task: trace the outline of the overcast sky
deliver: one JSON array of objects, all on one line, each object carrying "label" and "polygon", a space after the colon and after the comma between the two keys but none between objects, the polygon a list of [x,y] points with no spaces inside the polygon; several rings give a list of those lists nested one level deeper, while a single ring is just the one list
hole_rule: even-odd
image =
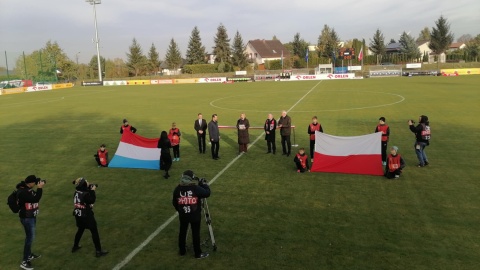
[{"label": "overcast sky", "polygon": [[[275,35],[283,44],[292,41],[295,34],[300,32],[300,37],[312,44],[316,44],[321,31],[325,24],[335,29],[341,40],[360,39],[365,38],[367,45],[378,27],[382,31],[387,42],[392,38],[396,40],[403,31],[409,32],[415,39],[424,27],[432,27],[441,14],[447,19],[455,36],[455,40],[462,35],[467,34],[474,36],[480,34],[480,0],[405,0],[401,1],[383,0],[354,0],[332,1],[310,0],[121,0],[102,0],[101,4],[96,6],[101,55],[106,58],[126,58],[126,54],[133,38],[137,39],[146,55],[153,42],[163,60],[171,38],[177,42],[184,56],[192,29],[197,25],[204,45],[208,52],[212,52],[213,40],[220,22],[226,27],[229,36],[232,40],[238,29],[245,43],[253,39],[270,39]],[[87,63],[96,52],[92,39],[95,35],[93,7],[83,0],[0,0],[0,46],[1,54],[7,51],[8,55],[24,52],[27,54],[43,47],[48,40],[55,41],[73,61],[77,52],[80,63]]]}]

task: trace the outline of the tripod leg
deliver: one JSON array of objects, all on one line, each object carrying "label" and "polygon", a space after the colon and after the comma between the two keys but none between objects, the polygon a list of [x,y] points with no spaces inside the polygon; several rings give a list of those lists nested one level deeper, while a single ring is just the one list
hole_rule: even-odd
[{"label": "tripod leg", "polygon": [[212,223],[211,222],[211,218],[207,202],[207,201],[204,197],[203,202],[203,209],[205,217],[206,223],[208,227],[211,240],[213,249],[215,252],[217,249],[217,248],[214,236]]}]

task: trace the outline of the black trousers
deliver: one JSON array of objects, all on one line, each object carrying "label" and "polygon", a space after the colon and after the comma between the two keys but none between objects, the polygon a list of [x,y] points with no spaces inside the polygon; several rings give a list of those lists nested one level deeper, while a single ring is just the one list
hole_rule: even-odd
[{"label": "black trousers", "polygon": [[82,217],[84,218],[75,216],[77,228],[77,232],[75,236],[74,245],[75,246],[79,246],[79,244],[84,232],[86,229],[90,230],[92,237],[93,242],[95,246],[96,251],[102,251],[101,246],[100,239],[97,227],[97,224],[95,219],[94,216]]},{"label": "black trousers", "polygon": [[212,158],[218,158],[218,154],[220,145],[219,146],[219,141],[216,142],[212,141],[211,142],[211,148]]},{"label": "black trousers", "polygon": [[273,141],[267,139],[267,148],[268,150],[266,151],[271,152],[273,151],[274,154],[276,151],[276,145],[275,140],[271,140]]},{"label": "black trousers", "polygon": [[300,161],[298,160],[293,161],[295,162],[297,170],[299,170],[301,172],[305,172],[309,169],[303,167]]},{"label": "black trousers", "polygon": [[199,152],[201,153],[205,153],[206,147],[206,137],[205,133],[201,134],[197,134],[198,143],[199,147]]},{"label": "black trousers", "polygon": [[387,158],[387,146],[388,142],[383,142],[382,140],[381,144],[381,148],[382,160],[384,162],[386,162]]},{"label": "black trousers", "polygon": [[291,151],[291,146],[290,135],[284,136],[282,134],[281,138],[282,148],[283,154],[287,154],[290,155]]},{"label": "black trousers", "polygon": [[174,157],[175,158],[180,158],[180,145],[178,144],[179,145],[172,146]]},{"label": "black trousers", "polygon": [[179,250],[180,254],[183,255],[186,253],[186,242],[187,232],[189,224],[191,225],[192,236],[194,252],[195,253],[195,257],[199,257],[202,252],[200,245],[200,228],[201,220],[200,220],[196,222],[192,222],[184,220],[182,221],[180,218],[180,228],[178,240]]},{"label": "black trousers", "polygon": [[314,157],[315,141],[316,140],[310,140],[310,158],[313,159]]}]

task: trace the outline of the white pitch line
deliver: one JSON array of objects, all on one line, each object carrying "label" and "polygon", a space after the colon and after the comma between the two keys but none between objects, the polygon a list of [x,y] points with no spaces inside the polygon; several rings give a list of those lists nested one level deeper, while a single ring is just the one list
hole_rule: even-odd
[{"label": "white pitch line", "polygon": [[[119,270],[127,264],[147,245],[165,228],[178,216],[178,212],[175,212],[171,217],[160,226],[151,234],[136,248],[125,257],[122,261],[112,268],[112,270]],[[217,174],[209,183],[211,185],[229,168],[244,154],[242,153],[233,159],[219,172]],[[313,87],[303,96],[290,108],[286,111],[289,112],[297,105],[309,94],[323,81],[321,81]],[[255,141],[248,146],[248,148],[252,147],[259,139],[263,137],[264,133],[263,131],[255,140]]]}]

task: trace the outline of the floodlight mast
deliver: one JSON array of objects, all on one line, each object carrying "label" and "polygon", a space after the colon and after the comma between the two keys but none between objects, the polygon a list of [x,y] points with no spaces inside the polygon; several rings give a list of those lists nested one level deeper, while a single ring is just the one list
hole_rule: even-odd
[{"label": "floodlight mast", "polygon": [[96,9],[96,5],[101,4],[101,0],[84,0],[87,2],[91,5],[93,5],[94,18],[95,32],[95,38],[94,42],[96,43],[97,56],[98,72],[99,81],[101,82],[102,80],[102,73],[100,57],[99,45],[98,30],[97,24]]}]

